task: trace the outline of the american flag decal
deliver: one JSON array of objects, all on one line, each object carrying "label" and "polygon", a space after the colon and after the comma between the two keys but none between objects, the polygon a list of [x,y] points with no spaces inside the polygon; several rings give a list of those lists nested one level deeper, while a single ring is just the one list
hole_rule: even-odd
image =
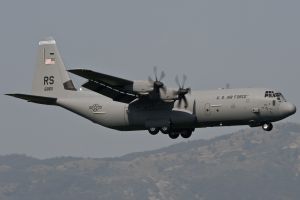
[{"label": "american flag decal", "polygon": [[47,58],[46,60],[45,58],[45,63],[46,65],[50,65],[55,64],[55,58]]}]

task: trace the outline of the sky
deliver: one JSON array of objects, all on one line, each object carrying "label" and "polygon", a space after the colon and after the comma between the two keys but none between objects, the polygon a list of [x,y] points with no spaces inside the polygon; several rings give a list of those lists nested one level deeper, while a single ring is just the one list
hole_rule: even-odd
[{"label": "sky", "polygon": [[[38,41],[48,36],[55,38],[67,69],[85,68],[133,80],[145,79],[152,74],[153,65],[166,72],[165,84],[175,87],[174,77],[185,73],[189,77],[186,85],[195,90],[220,88],[229,83],[232,88],[245,87],[265,87],[277,89],[290,101],[300,108],[299,78],[300,66],[300,11],[299,13],[300,1],[292,0],[226,0],[206,0],[202,1],[192,0],[181,1],[177,0],[154,0],[150,1],[140,0],[93,0],[78,1],[54,0],[50,1],[36,0],[19,1],[15,0],[3,0],[0,4],[0,19],[1,27],[0,42],[1,64],[0,83],[0,155],[19,153],[41,158],[64,156],[104,157],[119,156],[131,152],[150,150],[187,140],[171,140],[165,135],[150,136],[147,131],[120,132],[102,127],[58,107],[37,105],[3,95],[7,93],[30,93],[36,58]],[[197,129],[189,140],[211,137],[248,127],[232,127]],[[70,75],[77,87],[84,83],[83,79]],[[296,114],[283,121],[299,122],[300,114]]]}]

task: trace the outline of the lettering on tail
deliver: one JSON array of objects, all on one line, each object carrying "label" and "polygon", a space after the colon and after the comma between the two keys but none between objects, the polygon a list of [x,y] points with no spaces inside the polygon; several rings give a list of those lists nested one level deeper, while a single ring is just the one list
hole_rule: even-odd
[{"label": "lettering on tail", "polygon": [[54,76],[44,76],[44,91],[53,91],[53,86],[50,86],[54,84]]}]

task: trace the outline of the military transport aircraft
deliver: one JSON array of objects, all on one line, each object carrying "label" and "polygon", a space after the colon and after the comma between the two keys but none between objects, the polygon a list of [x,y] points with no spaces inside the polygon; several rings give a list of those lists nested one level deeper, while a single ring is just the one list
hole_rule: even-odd
[{"label": "military transport aircraft", "polygon": [[[296,113],[296,106],[286,100],[281,92],[271,89],[258,88],[226,89],[222,89],[202,91],[192,91],[191,88],[185,88],[186,75],[180,81],[177,76],[175,80],[178,86],[177,89],[167,88],[162,81],[165,75],[164,71],[158,76],[156,67],[154,70],[154,78],[149,77],[148,80],[137,81],[135,80],[129,80],[105,74],[86,69],[74,69],[66,71],[65,67],[56,45],[56,41],[52,38],[48,38],[39,42],[37,66],[33,82],[32,94],[6,94],[8,95],[26,100],[32,102],[42,104],[59,106],[66,109],[103,126],[121,131],[148,130],[150,134],[155,135],[160,131],[164,134],[168,134],[170,138],[174,139],[180,136],[188,139],[196,128],[219,126],[246,125],[253,127],[261,126],[266,131],[272,130],[273,126],[271,122],[275,122]],[[72,81],[69,77],[68,72],[87,79],[87,82],[82,85],[83,89],[77,90],[74,86]]]}]

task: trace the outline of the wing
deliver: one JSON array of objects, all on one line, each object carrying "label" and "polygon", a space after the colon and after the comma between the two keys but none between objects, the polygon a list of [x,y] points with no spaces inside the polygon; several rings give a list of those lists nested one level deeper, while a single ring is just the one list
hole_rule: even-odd
[{"label": "wing", "polygon": [[87,79],[90,80],[81,86],[83,87],[93,91],[108,97],[114,100],[115,101],[117,101],[125,103],[129,103],[136,99],[138,95],[134,92],[132,90],[133,81],[128,80],[113,76],[92,71],[93,70],[79,69],[76,69],[72,70],[67,70],[70,72],[77,75]]},{"label": "wing", "polygon": [[79,69],[75,69],[71,70],[67,70],[70,72],[77,75],[85,78],[89,80],[101,83],[114,87],[122,87],[127,86],[127,87],[133,84],[133,81],[128,80],[101,73],[92,71],[93,70]]},{"label": "wing", "polygon": [[101,94],[110,98],[114,100],[115,101],[117,101],[125,103],[129,103],[136,99],[137,97],[136,95],[124,92],[125,91],[118,90],[97,82],[91,81],[89,81],[82,85],[82,87],[83,87]]}]

